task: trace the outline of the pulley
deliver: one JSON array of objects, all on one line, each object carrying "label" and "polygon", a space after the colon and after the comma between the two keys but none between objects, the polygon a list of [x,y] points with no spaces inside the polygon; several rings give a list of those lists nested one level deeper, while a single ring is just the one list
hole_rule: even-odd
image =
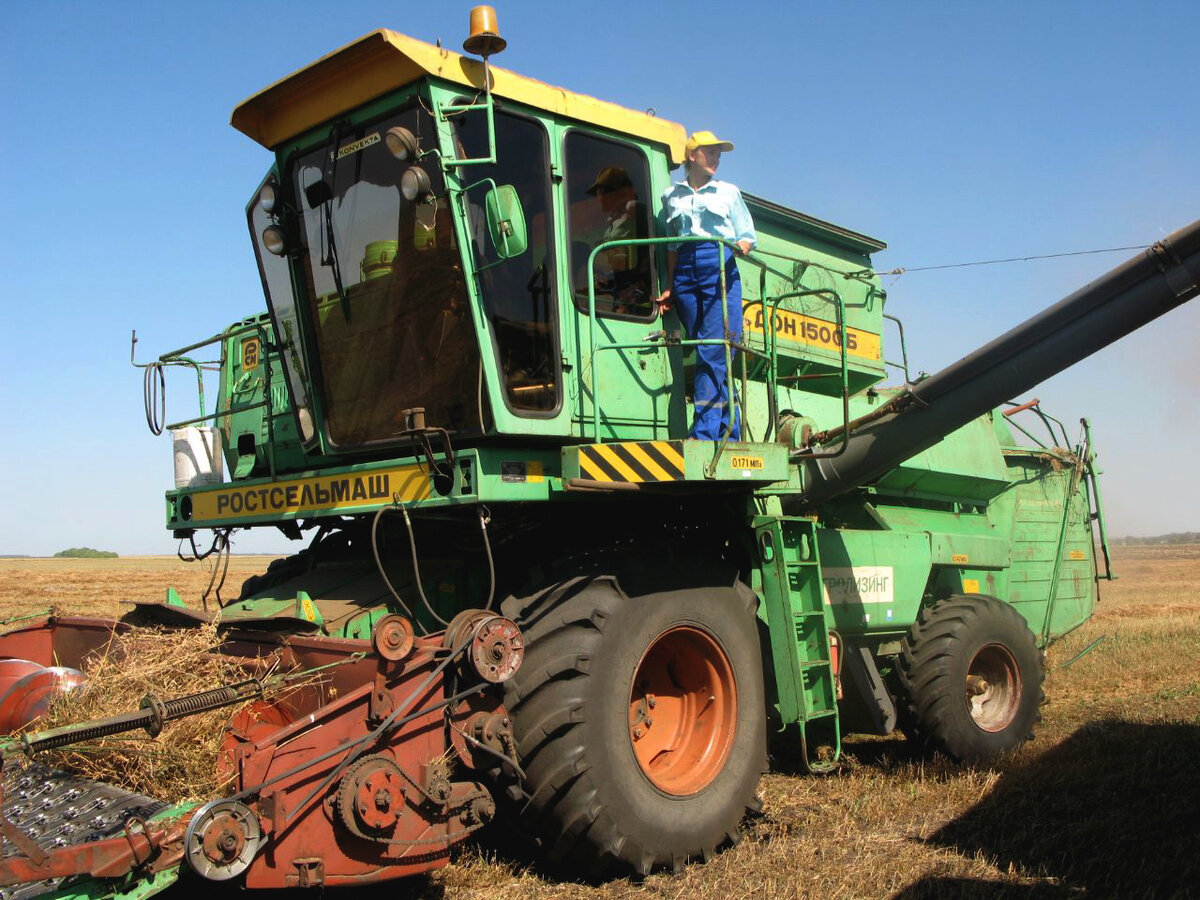
[{"label": "pulley", "polygon": [[498,758],[513,755],[514,743],[510,720],[507,711],[497,698],[484,694],[478,694],[463,701],[457,706],[451,720],[449,731],[452,746],[464,764],[472,768],[482,769],[494,766]]},{"label": "pulley", "polygon": [[242,802],[231,800],[218,800],[200,807],[191,818],[185,836],[185,857],[192,870],[208,880],[223,881],[237,877],[248,868],[263,843],[263,834],[260,823],[252,810]]},{"label": "pulley", "polygon": [[474,670],[482,679],[491,683],[502,683],[515,673],[521,664],[524,654],[523,638],[518,627],[511,619],[483,610],[474,609],[459,613],[451,622],[446,631],[443,643],[449,649],[462,649]]},{"label": "pulley", "polygon": [[392,614],[379,619],[372,630],[371,638],[374,649],[383,658],[390,661],[401,661],[410,654],[414,644],[414,631],[411,622],[403,616]]}]

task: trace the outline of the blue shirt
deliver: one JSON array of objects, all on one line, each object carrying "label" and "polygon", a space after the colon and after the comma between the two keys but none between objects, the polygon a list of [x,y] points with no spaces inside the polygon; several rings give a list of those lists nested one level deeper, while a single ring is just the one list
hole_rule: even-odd
[{"label": "blue shirt", "polygon": [[[685,180],[676,182],[662,195],[664,236],[700,236],[717,237],[732,241],[749,240],[752,247],[756,245],[756,235],[751,217],[739,189],[730,183],[712,179],[696,191]],[[677,250],[680,245],[668,245],[671,250]]]}]

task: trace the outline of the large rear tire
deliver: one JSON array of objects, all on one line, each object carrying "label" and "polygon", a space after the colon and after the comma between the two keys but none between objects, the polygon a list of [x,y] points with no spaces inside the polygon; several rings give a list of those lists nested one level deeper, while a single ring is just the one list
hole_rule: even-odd
[{"label": "large rear tire", "polygon": [[938,751],[961,762],[985,762],[1032,739],[1035,724],[1040,720],[1041,689],[1044,676],[1043,657],[1026,622],[1012,606],[996,598],[976,595],[951,597],[923,610],[907,636],[898,671],[904,702],[904,731],[926,751]]},{"label": "large rear tire", "polygon": [[766,765],[764,690],[753,593],[743,586],[688,589],[629,598],[611,575],[565,581],[524,600],[512,598],[504,604],[504,614],[521,621],[527,650],[521,669],[504,686],[525,782],[513,792],[522,826],[540,842],[550,861],[578,875],[645,874],[662,867],[681,868],[690,858],[706,859],[724,844],[737,842],[740,818],[755,802],[758,780]]}]

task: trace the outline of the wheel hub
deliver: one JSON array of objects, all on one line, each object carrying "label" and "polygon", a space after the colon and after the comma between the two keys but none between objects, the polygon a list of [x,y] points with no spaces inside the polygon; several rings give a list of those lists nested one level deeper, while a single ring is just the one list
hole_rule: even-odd
[{"label": "wheel hub", "polygon": [[736,735],[737,711],[737,687],[729,657],[713,636],[697,627],[683,626],[669,629],[652,642],[636,668],[629,703],[629,735],[634,754],[642,772],[661,792],[684,797],[701,791],[713,781],[724,766]]},{"label": "wheel hub", "polygon": [[965,699],[972,719],[980,729],[990,732],[999,732],[1009,726],[1016,715],[1022,690],[1022,681],[1018,664],[1009,649],[1000,644],[988,644],[981,648],[970,661],[964,686]]}]

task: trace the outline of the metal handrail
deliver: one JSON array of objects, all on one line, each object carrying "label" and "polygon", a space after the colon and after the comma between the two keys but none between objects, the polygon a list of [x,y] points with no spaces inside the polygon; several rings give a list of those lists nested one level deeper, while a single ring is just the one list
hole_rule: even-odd
[{"label": "metal handrail", "polygon": [[[773,299],[770,320],[770,357],[774,381],[771,386],[771,395],[775,396],[778,389],[778,377],[775,371],[778,364],[777,342],[778,338],[775,326],[776,315],[783,300],[811,296],[822,297],[834,304],[839,332],[840,368],[843,422],[841,427],[845,429],[849,427],[850,418],[849,401],[848,345],[845,320],[845,304],[839,292],[825,288],[784,293]],[[845,450],[845,442],[841,442],[836,450],[828,452],[818,452],[796,453],[791,456],[796,459],[832,458],[842,454]],[[764,297],[764,315],[766,310]]]},{"label": "metal handrail", "polygon": [[205,413],[203,382],[197,365],[197,376],[201,379],[199,389],[201,412],[200,416],[165,425],[165,429],[170,430],[207,421],[214,421],[238,413],[266,407],[267,443],[267,456],[270,476],[274,478],[276,474],[272,392],[271,353],[277,349],[268,338],[265,327],[259,322],[234,327],[205,339],[161,355],[156,362],[160,365],[171,365],[196,364],[182,354],[216,343],[221,346],[221,358],[218,363],[222,371],[226,362],[225,354],[226,340],[253,332],[261,340],[263,350],[261,358],[264,371],[263,400],[257,403],[234,406],[232,392],[229,407],[223,412]]},{"label": "metal handrail", "polygon": [[899,368],[903,371],[905,383],[912,381],[909,372],[906,345],[903,323],[899,318],[883,312],[882,317],[890,320],[896,323],[899,334],[902,362],[898,363],[884,359],[884,364],[895,368]]},{"label": "metal handrail", "polygon": [[[738,344],[728,339],[729,329],[725,265],[720,266],[722,320],[726,337],[720,338],[666,340],[665,335],[652,343],[663,345],[670,344],[684,347],[720,343],[724,345],[726,358],[726,381],[729,385],[733,349],[742,350],[741,393],[730,391],[731,405],[729,423],[717,452],[718,457],[729,439],[736,415],[746,425],[742,401],[747,389],[747,355],[765,358],[768,368],[769,404],[777,406],[778,376],[778,338],[775,326],[776,313],[784,300],[807,296],[821,297],[834,305],[840,341],[840,368],[844,425],[849,422],[849,385],[845,303],[839,292],[828,288],[789,292],[770,299],[766,294],[765,282],[768,272],[792,282],[795,277],[747,254],[740,258],[760,269],[760,297],[746,305],[762,304],[765,315],[767,299],[773,300],[767,328],[766,352],[760,352],[743,342]],[[602,442],[600,431],[601,410],[600,389],[596,373],[595,355],[602,350],[620,350],[644,347],[647,343],[598,343],[594,267],[596,255],[614,247],[690,243],[711,243],[734,249],[734,242],[712,237],[688,236],[613,240],[600,243],[589,252],[586,271],[588,283],[589,349],[588,383],[592,402],[592,438],[595,443]],[[808,265],[809,260],[770,253],[774,257]],[[585,394],[581,391],[579,415],[581,422],[586,419],[584,407]],[[810,456],[835,456],[844,450],[841,446],[834,452]],[[776,426],[772,414],[767,434]]]}]

